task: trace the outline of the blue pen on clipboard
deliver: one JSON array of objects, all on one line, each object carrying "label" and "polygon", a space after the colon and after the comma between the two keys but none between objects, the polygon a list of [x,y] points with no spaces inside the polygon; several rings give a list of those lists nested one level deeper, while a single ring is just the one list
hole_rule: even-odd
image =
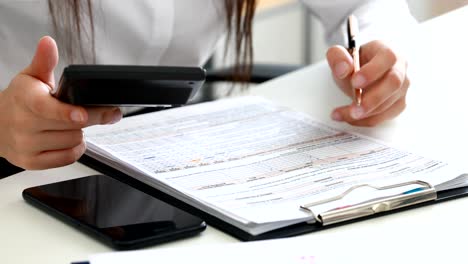
[{"label": "blue pen on clipboard", "polygon": [[[418,188],[411,189],[400,194],[400,195],[404,195],[414,193],[425,190],[427,188],[421,187],[416,187]],[[344,209],[352,206],[354,205],[344,205],[346,206],[342,206],[332,209],[332,211],[335,210]]]},{"label": "blue pen on clipboard", "polygon": [[415,188],[404,192],[401,194],[409,194],[424,190],[426,188],[422,187],[417,187],[419,188]]},{"label": "blue pen on clipboard", "polygon": [[[428,189],[424,187],[416,187],[418,188],[411,189],[401,193],[399,194],[402,195],[410,194],[425,190],[426,189]],[[337,210],[344,209],[354,206],[358,205],[360,204],[349,204],[347,205],[341,206],[334,208],[328,211],[333,211]],[[369,202],[368,200],[367,202]]]}]

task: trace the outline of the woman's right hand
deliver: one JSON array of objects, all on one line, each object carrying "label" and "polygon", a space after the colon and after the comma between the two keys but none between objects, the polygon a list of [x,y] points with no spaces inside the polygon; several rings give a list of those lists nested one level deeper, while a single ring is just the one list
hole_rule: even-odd
[{"label": "woman's right hand", "polygon": [[38,44],[36,52],[31,64],[16,76],[5,90],[0,93],[0,156],[17,166],[27,169],[43,169],[67,165],[76,161],[84,152],[86,148],[82,128],[90,125],[115,123],[120,120],[122,115],[119,108],[113,107],[103,107],[86,109],[82,107],[63,103],[58,100],[49,93],[55,86],[53,72],[58,62],[58,51],[55,41],[49,37],[43,37]]}]

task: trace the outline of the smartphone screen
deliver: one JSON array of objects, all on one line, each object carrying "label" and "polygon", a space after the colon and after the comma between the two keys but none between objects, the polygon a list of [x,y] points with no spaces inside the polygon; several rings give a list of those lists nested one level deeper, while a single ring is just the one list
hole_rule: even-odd
[{"label": "smartphone screen", "polygon": [[86,177],[30,188],[23,191],[23,196],[26,201],[67,222],[80,228],[104,242],[117,249],[134,249],[196,234],[204,230],[207,226],[201,219],[153,197],[113,178],[105,175],[94,175]]}]

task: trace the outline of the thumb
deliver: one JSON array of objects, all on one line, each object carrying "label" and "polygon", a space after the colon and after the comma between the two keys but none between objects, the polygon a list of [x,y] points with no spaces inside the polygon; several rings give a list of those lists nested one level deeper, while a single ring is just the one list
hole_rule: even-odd
[{"label": "thumb", "polygon": [[331,116],[333,120],[342,122],[343,121],[352,124],[357,121],[369,117],[366,115],[368,115],[364,108],[362,106],[358,106],[354,104],[343,106],[334,109]]},{"label": "thumb", "polygon": [[48,85],[49,85],[50,89],[53,89],[55,85],[54,74],[54,70],[58,63],[58,58],[59,58],[57,45],[54,39],[48,36],[45,36],[40,39],[37,46],[36,51],[31,63],[27,68],[23,70],[23,74],[26,74],[36,78]]}]

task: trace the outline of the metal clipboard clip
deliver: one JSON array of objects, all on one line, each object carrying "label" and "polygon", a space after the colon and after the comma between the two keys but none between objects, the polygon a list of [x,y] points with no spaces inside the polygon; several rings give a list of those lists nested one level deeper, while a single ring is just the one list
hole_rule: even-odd
[{"label": "metal clipboard clip", "polygon": [[[341,194],[333,197],[315,202],[302,205],[300,209],[304,210],[312,214],[316,221],[320,223],[324,226],[349,220],[367,216],[408,206],[409,206],[437,199],[437,193],[433,186],[426,182],[417,180],[407,182],[384,186],[381,187],[364,184],[351,187]],[[329,210],[316,215],[311,208],[315,206],[335,201],[340,200],[354,190],[363,187],[369,187],[378,190],[386,190],[415,184],[423,186],[421,187],[404,192],[398,195],[381,197],[365,201],[364,202],[348,206]]]}]

